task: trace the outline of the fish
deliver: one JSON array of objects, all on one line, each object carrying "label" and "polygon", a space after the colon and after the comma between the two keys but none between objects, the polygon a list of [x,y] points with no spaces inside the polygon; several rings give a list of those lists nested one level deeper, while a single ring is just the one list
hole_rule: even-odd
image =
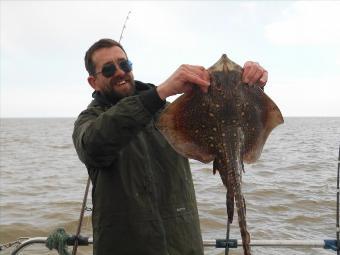
[{"label": "fish", "polygon": [[244,254],[251,255],[250,244],[250,235],[247,229],[245,200],[242,191],[242,175],[244,171],[244,163],[252,163],[259,159],[265,143],[272,130],[284,121],[279,108],[269,96],[265,94],[263,89],[255,85],[250,85],[242,82],[242,67],[228,58],[224,53],[221,58],[208,69],[210,77],[210,85],[207,93],[203,93],[198,86],[193,86],[192,91],[181,95],[164,109],[156,122],[156,126],[170,144],[177,152],[185,157],[205,163],[213,162],[213,173],[218,172],[226,189],[226,201],[228,226],[233,222],[235,203],[237,209],[238,219]]}]

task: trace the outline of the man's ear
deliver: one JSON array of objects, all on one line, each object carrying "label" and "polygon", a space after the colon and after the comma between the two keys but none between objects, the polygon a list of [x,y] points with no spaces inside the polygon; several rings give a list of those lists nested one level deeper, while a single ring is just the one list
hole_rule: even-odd
[{"label": "man's ear", "polygon": [[95,90],[98,90],[96,89],[97,87],[96,82],[96,78],[95,77],[90,75],[87,79],[88,82],[91,87]]}]

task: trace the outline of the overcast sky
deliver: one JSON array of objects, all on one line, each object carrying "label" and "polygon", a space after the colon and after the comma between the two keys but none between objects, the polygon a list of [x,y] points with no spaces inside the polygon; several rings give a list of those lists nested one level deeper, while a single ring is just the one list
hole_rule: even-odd
[{"label": "overcast sky", "polygon": [[248,60],[258,61],[269,73],[269,80],[265,91],[278,105],[284,116],[340,116],[340,1],[216,1],[181,1],[165,2],[129,1],[125,2],[111,1],[2,1],[0,3],[1,45],[0,66],[1,70],[0,117],[76,117],[91,101],[92,88],[87,84],[87,76],[83,62],[84,53],[92,43],[101,38],[112,38],[118,41],[127,12],[132,11],[123,36],[122,43],[133,63],[135,79],[158,85],[174,72],[180,64],[195,64],[207,67],[213,65],[224,52],[233,60],[242,65]]}]

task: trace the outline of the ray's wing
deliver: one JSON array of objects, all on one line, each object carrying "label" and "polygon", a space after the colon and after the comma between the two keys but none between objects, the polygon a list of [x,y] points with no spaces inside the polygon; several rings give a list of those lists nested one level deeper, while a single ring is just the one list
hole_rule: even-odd
[{"label": "ray's wing", "polygon": [[[219,88],[220,92],[223,96],[224,100],[224,104],[221,109],[220,118],[229,120],[229,126],[238,126],[242,128],[244,136],[244,143],[243,160],[247,163],[251,163],[256,161],[260,157],[262,150],[267,138],[272,130],[277,126],[283,122],[282,114],[277,106],[264,92],[259,86],[251,86],[242,82],[241,78],[243,70],[240,66],[231,60],[224,54],[219,61],[209,68],[209,71],[215,84],[215,87]],[[215,92],[214,98],[218,97],[216,92]]]},{"label": "ray's wing", "polygon": [[177,152],[186,157],[198,160],[204,163],[211,162],[215,157],[213,148],[209,146],[208,141],[211,136],[209,128],[210,124],[203,120],[204,116],[202,113],[206,112],[208,105],[202,105],[201,99],[202,95],[198,90],[189,94],[183,94],[172,103],[164,110],[156,124],[157,127]]},{"label": "ray's wing", "polygon": [[273,101],[257,86],[250,86],[241,82],[240,77],[242,71],[241,67],[223,55],[219,61],[209,68],[211,79],[216,81],[211,83],[214,88],[210,88],[208,94],[203,94],[196,86],[191,94],[183,94],[167,107],[160,117],[156,125],[176,151],[186,157],[198,160],[204,163],[212,161],[216,156],[216,134],[214,130],[216,123],[212,123],[210,120],[211,115],[214,115],[216,120],[227,123],[223,126],[234,125],[238,125],[242,127],[245,136],[243,158],[245,162],[250,163],[256,161],[260,156],[264,145],[272,129],[283,122],[283,118],[279,109]]}]

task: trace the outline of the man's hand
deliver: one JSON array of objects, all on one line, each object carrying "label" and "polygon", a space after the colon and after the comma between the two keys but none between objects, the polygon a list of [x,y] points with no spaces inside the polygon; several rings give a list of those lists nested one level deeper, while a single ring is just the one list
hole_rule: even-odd
[{"label": "man's hand", "polygon": [[181,65],[168,79],[157,87],[157,91],[161,99],[163,100],[168,97],[177,94],[190,92],[192,90],[192,86],[196,85],[199,86],[202,91],[206,93],[210,85],[210,77],[208,72],[205,68],[201,66],[185,65]]},{"label": "man's hand", "polygon": [[[187,65],[181,65],[168,79],[157,87],[157,91],[161,99],[163,100],[170,96],[183,93],[187,93],[191,91],[193,85],[199,86],[201,90],[205,93],[207,92],[210,85],[210,77],[208,72],[205,68],[201,66]],[[268,79],[268,72],[256,62],[248,61],[244,64],[242,78],[243,83],[247,83],[250,85],[257,85],[261,87],[264,87]]]},{"label": "man's hand", "polygon": [[257,85],[261,87],[264,87],[268,79],[268,72],[256,62],[248,61],[244,64],[243,70],[244,69],[242,77],[242,81],[245,83],[247,83],[250,85]]}]

